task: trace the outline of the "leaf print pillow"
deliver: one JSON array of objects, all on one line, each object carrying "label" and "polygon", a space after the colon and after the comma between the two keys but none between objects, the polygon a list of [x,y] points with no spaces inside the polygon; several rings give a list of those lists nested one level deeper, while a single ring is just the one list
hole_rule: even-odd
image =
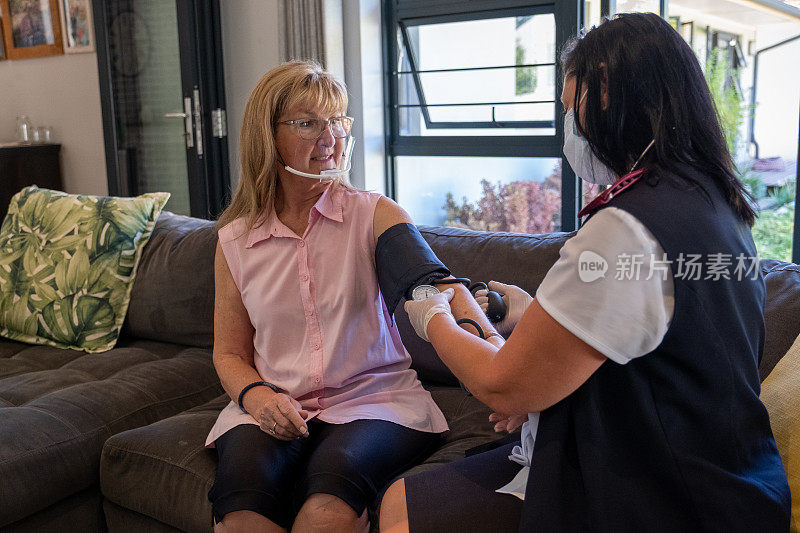
[{"label": "leaf print pillow", "polygon": [[169,197],[170,193],[150,193],[131,198],[76,195],[30,186],[22,190],[12,198],[7,215],[0,229],[0,335],[18,341],[95,352],[109,351],[116,344],[130,300],[130,294],[142,251],[149,239],[158,216]]}]

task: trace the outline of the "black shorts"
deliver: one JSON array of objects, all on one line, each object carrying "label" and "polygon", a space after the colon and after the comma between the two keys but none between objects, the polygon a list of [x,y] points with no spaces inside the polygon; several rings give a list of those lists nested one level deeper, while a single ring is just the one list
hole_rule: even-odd
[{"label": "black shorts", "polygon": [[405,478],[406,499],[410,533],[423,533],[443,531],[458,531],[466,533],[502,533],[518,531],[523,505],[523,501],[512,495],[494,492],[508,483],[518,474],[522,466],[507,459],[514,445],[519,445],[518,441],[443,466],[432,470]]},{"label": "black shorts", "polygon": [[359,515],[380,496],[388,483],[404,471],[425,459],[440,444],[441,434],[422,432],[382,420],[358,420],[344,424],[330,424],[313,419],[307,423],[311,436],[290,441],[279,440],[261,430],[259,426],[248,424],[237,426],[226,432],[215,441],[219,460],[215,481],[208,495],[214,520],[219,523],[225,515],[233,511],[246,510],[257,512],[282,527],[289,528],[303,503],[313,493],[332,494],[347,503]]}]

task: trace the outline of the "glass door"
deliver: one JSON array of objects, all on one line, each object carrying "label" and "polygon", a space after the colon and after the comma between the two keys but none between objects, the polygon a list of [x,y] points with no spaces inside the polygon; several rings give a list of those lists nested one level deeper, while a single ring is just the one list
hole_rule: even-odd
[{"label": "glass door", "polygon": [[156,191],[167,191],[172,194],[166,209],[176,213],[214,219],[224,206],[228,182],[227,140],[225,131],[224,98],[219,30],[218,2],[210,0],[107,0],[95,3],[98,49],[110,194],[127,196]]}]

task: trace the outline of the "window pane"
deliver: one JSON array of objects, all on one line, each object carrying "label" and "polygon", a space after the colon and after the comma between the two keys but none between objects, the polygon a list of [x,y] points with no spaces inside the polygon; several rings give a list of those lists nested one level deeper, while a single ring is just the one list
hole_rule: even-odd
[{"label": "window pane", "polygon": [[[800,70],[788,67],[800,61],[800,41],[789,42],[759,54],[757,78],[754,86],[755,53],[800,33],[800,21],[763,8],[754,2],[737,4],[735,9],[719,1],[698,3],[684,0],[674,0],[669,3],[669,18],[679,21],[682,35],[694,50],[709,82],[709,88],[721,118],[724,133],[737,168],[737,174],[754,197],[759,216],[753,229],[753,235],[760,257],[790,261],[793,240],[794,196],[797,164]],[[755,107],[751,109],[749,104],[754,90],[757,98]],[[755,126],[751,132],[749,121],[752,112]],[[755,143],[750,142],[751,133]]]},{"label": "window pane", "polygon": [[[416,64],[420,86],[416,86],[402,32],[398,28],[398,112],[401,135],[554,135],[556,89],[555,68],[555,20],[552,14],[518,16],[471,21],[407,26],[407,34]],[[472,129],[443,129],[435,124],[426,126],[418,93],[423,93],[431,122],[461,122]],[[517,126],[513,131],[473,123],[478,122],[492,122],[493,112],[495,121],[543,122],[534,128],[531,124]],[[542,65],[528,67],[515,65]]]},{"label": "window pane", "polygon": [[[555,76],[555,66],[529,67],[441,72],[425,72],[418,74],[427,104],[432,105],[497,102],[536,101],[554,102],[555,89],[553,83]],[[400,104],[419,103],[416,90],[400,93]],[[412,73],[401,73],[400,85],[413,87],[414,79]],[[552,118],[552,104],[551,109],[550,118]]]},{"label": "window pane", "polygon": [[[759,158],[751,157],[743,147],[739,152],[739,167],[742,178],[758,198],[759,218],[752,230],[760,257],[791,261],[797,168],[798,142],[798,118],[800,114],[800,70],[787,68],[787,64],[800,62],[800,40],[787,45],[761,54],[759,61],[754,135],[759,148]],[[800,34],[800,24],[795,30]]]},{"label": "window pane", "polygon": [[561,230],[561,160],[557,158],[435,157],[402,156],[395,158],[398,203],[407,210],[416,224],[445,225],[488,231],[508,231],[528,233],[542,233]]},{"label": "window pane", "polygon": [[660,4],[659,0],[617,0],[616,5],[616,13],[633,12],[650,12],[658,14],[660,13]]},{"label": "window pane", "polygon": [[518,17],[506,17],[467,21],[408,26],[409,37],[419,70],[492,67],[507,65],[555,62],[555,22],[553,13]]},{"label": "window pane", "polygon": [[588,28],[601,24],[601,0],[585,0],[584,5],[584,26]]}]

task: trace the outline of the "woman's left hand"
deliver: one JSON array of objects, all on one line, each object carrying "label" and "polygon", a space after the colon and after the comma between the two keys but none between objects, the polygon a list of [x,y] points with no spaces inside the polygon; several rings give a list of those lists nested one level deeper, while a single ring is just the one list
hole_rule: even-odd
[{"label": "woman's left hand", "polygon": [[434,295],[424,300],[416,301],[409,300],[405,303],[404,308],[417,335],[426,341],[430,342],[427,335],[427,326],[432,317],[440,313],[444,313],[452,317],[452,314],[449,303],[452,299],[455,291],[451,288]]},{"label": "woman's left hand", "polygon": [[528,419],[528,414],[514,415],[508,415],[495,412],[489,416],[489,422],[495,422],[494,431],[499,432],[505,431],[509,433],[521,427]]}]

